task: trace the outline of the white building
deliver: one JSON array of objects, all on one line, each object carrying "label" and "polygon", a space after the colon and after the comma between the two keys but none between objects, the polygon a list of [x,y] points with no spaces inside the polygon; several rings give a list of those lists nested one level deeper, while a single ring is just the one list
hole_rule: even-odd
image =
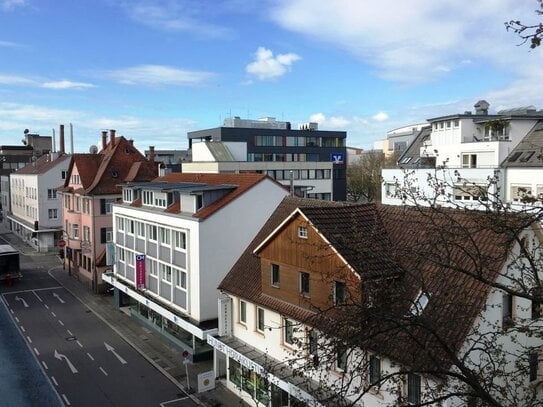
[{"label": "white building", "polygon": [[39,251],[50,251],[55,249],[57,240],[61,238],[62,232],[62,205],[57,190],[64,182],[70,161],[70,156],[60,153],[50,153],[42,156],[33,162],[18,170],[10,175],[10,187],[11,213],[7,215],[8,223],[11,230]]},{"label": "white building", "polygon": [[217,286],[254,236],[288,191],[275,181],[261,174],[198,174],[172,173],[148,183],[129,183],[123,185],[123,203],[113,206],[115,255],[114,272],[103,276],[103,280],[113,285],[125,299],[137,303],[131,309],[133,315],[157,330],[173,344],[190,353],[192,359],[196,361],[211,357],[211,352],[205,341],[207,334],[217,333]]},{"label": "white building", "polygon": [[[504,110],[494,114],[489,114],[487,101],[479,101],[475,106],[475,113],[468,112],[429,119],[430,129],[422,130],[399,159],[397,167],[383,169],[382,202],[386,204],[399,204],[403,202],[401,194],[397,194],[397,187],[406,188],[429,200],[436,196],[436,187],[441,193],[437,203],[455,202],[460,205],[471,204],[478,205],[480,198],[495,195],[504,202],[512,202],[509,175],[505,172],[503,163],[510,160],[522,140],[535,131],[543,118],[543,111],[537,111],[534,107]],[[429,178],[444,183],[444,189],[428,183]],[[516,184],[533,184],[532,179],[515,180]],[[532,161],[536,163],[537,154],[533,153]],[[488,184],[493,179],[498,181],[493,186]],[[408,185],[404,183],[407,173],[409,178]]]},{"label": "white building", "polygon": [[[302,402],[309,406],[340,405],[338,400],[327,398],[334,389],[342,388],[341,396],[356,405],[373,407],[419,404],[443,395],[465,392],[465,396],[452,396],[441,401],[441,406],[456,407],[468,405],[470,388],[454,377],[460,373],[450,350],[477,374],[485,355],[484,350],[491,348],[497,369],[491,376],[495,398],[505,405],[522,405],[523,397],[530,397],[535,387],[539,403],[543,395],[538,385],[543,378],[540,348],[543,344],[541,339],[527,334],[541,326],[541,312],[529,300],[518,297],[446,268],[436,270],[435,263],[426,257],[409,268],[418,244],[425,240],[436,241],[441,229],[424,222],[425,217],[413,209],[382,205],[327,206],[288,197],[284,200],[219,286],[222,292],[219,337],[208,336],[208,342],[215,348],[215,376],[225,376],[225,385],[251,405],[292,406]],[[502,240],[507,238],[488,228],[473,235],[473,240],[463,239],[467,249],[473,244],[495,260],[488,263],[481,272],[504,286],[511,286],[511,276],[519,277],[520,271],[510,265],[512,258],[518,258],[519,246],[500,246]],[[367,347],[352,350],[334,343],[335,348],[326,354],[324,342],[338,331],[330,319],[339,315],[353,319],[342,326],[352,326]],[[360,283],[363,291],[362,301],[372,298],[369,310],[392,304],[399,317],[389,327],[378,311],[369,311],[367,318],[350,301],[360,301]],[[447,211],[444,216],[466,225],[466,232],[471,234],[470,223],[464,213]],[[417,318],[441,322],[432,326],[430,337],[418,330]],[[522,232],[520,237],[537,238],[532,229]],[[366,331],[372,331],[372,314],[378,332],[364,337]],[[450,265],[464,262],[463,257],[452,257]],[[381,236],[371,234],[375,230],[373,222],[378,222]],[[512,394],[498,391],[504,385]],[[398,328],[398,321],[409,321]]]}]

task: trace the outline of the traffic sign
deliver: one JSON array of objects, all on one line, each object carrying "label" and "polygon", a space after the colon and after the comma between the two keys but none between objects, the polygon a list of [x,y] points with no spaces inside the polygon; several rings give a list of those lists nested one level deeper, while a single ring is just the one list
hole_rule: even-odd
[{"label": "traffic sign", "polygon": [[66,246],[66,242],[63,240],[58,240],[57,245],[60,248],[64,248]]}]

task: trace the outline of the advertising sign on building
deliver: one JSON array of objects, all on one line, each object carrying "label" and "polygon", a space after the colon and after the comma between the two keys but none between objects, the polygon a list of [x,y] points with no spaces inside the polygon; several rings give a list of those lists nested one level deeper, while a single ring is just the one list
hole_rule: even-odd
[{"label": "advertising sign on building", "polygon": [[343,164],[344,162],[344,154],[342,153],[331,153],[330,156],[331,161],[335,164]]},{"label": "advertising sign on building", "polygon": [[145,281],[146,274],[145,265],[145,255],[136,255],[136,288],[138,289],[142,289],[146,288]]}]

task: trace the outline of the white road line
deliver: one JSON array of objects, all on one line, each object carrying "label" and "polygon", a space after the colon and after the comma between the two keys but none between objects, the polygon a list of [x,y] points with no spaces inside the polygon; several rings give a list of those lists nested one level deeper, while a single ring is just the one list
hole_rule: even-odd
[{"label": "white road line", "polygon": [[89,353],[87,353],[88,357],[93,361],[95,360],[91,354]]},{"label": "white road line", "polygon": [[77,341],[76,341],[78,345],[82,348],[83,348],[83,346],[79,341],[78,339]]},{"label": "white road line", "polygon": [[65,394],[62,394],[62,398],[63,398],[67,406],[68,404],[68,406],[71,405],[68,399]]},{"label": "white road line", "polygon": [[108,376],[108,373],[101,367],[99,367],[99,368],[105,376]]},{"label": "white road line", "polygon": [[17,323],[19,323],[20,322],[18,318],[19,317],[16,317],[14,318]]},{"label": "white road line", "polygon": [[22,332],[26,332],[26,331],[24,327],[24,326],[21,325],[20,328]]},{"label": "white road line", "polygon": [[60,320],[58,320],[59,324],[62,326],[64,326],[64,323]]},{"label": "white road line", "polygon": [[189,399],[189,397],[184,397],[176,399],[175,399],[159,403],[161,407],[165,407],[167,404],[176,403],[176,402],[184,400]]},{"label": "white road line", "polygon": [[11,314],[14,314],[14,312],[10,307],[9,311],[10,309]]},{"label": "white road line", "polygon": [[40,354],[36,347],[33,348],[37,356],[38,355],[39,357]]},{"label": "white road line", "polygon": [[43,301],[38,295],[35,291],[32,291],[36,297],[37,297],[40,302],[44,302]]},{"label": "white road line", "polygon": [[64,288],[61,286],[56,286],[54,287],[38,288],[29,290],[11,291],[7,293],[3,294],[4,295],[10,295],[24,293],[36,291],[40,291],[53,290],[60,289]]},{"label": "white road line", "polygon": [[70,336],[74,336],[72,332],[69,330],[67,330],[67,332]]},{"label": "white road line", "polygon": [[27,335],[27,339],[29,343],[32,343],[32,341],[30,337],[28,336]]},{"label": "white road line", "polygon": [[49,309],[49,306],[46,304],[44,304],[45,308],[48,309]]},{"label": "white road line", "polygon": [[44,362],[46,361],[41,361],[42,364],[47,371],[48,369],[48,367],[46,363]]},{"label": "white road line", "polygon": [[51,313],[55,318],[56,316],[56,315],[52,310]]},{"label": "white road line", "polygon": [[56,386],[58,387],[58,383],[53,375],[52,377],[51,375],[51,379],[52,381],[55,385]]}]

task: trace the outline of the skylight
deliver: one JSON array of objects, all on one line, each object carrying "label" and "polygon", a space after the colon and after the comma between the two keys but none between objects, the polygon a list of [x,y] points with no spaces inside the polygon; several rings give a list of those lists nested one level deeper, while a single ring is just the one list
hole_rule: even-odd
[{"label": "skylight", "polygon": [[417,316],[421,315],[423,311],[427,305],[429,301],[429,297],[427,293],[421,290],[418,295],[410,310],[411,314]]}]

